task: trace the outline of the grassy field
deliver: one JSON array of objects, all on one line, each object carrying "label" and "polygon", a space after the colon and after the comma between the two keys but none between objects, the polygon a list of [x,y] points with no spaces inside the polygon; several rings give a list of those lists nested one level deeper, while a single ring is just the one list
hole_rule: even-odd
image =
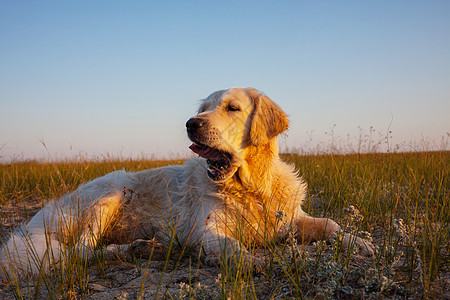
[{"label": "grassy field", "polygon": [[[427,298],[450,299],[449,242],[450,196],[449,174],[450,151],[435,152],[301,156],[297,155],[283,155],[283,159],[294,164],[309,186],[309,194],[303,209],[314,216],[333,217],[345,230],[372,240],[377,249],[376,257],[366,258],[350,251],[342,251],[339,240],[302,246],[291,237],[277,245],[269,243],[262,249],[251,249],[255,254],[264,258],[267,266],[258,273],[239,265],[232,268],[225,265],[216,270],[206,267],[192,250],[172,244],[162,249],[152,246],[150,253],[113,258],[98,256],[95,261],[83,262],[76,258],[65,263],[65,271],[53,270],[51,274],[23,282],[14,279],[0,287],[3,297],[30,298],[73,298],[104,299],[100,295],[120,296],[125,291],[130,298],[151,298],[155,297],[208,299],[221,298],[280,299],[293,298],[355,298],[388,299]],[[5,238],[10,230],[31,216],[47,201],[74,190],[79,184],[118,169],[134,171],[171,164],[179,164],[183,161],[80,161],[61,163],[21,162],[0,165],[1,238]],[[135,274],[135,288],[124,289],[125,281],[119,281],[112,272]]]}]

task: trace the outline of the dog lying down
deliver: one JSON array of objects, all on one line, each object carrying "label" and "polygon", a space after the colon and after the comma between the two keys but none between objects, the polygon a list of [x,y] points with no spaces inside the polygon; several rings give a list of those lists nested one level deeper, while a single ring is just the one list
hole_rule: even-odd
[{"label": "dog lying down", "polygon": [[[293,229],[297,239],[305,242],[328,239],[341,230],[339,225],[330,219],[311,217],[302,211],[301,205],[306,193],[306,185],[291,166],[279,159],[277,136],[288,128],[288,116],[270,99],[253,88],[232,88],[215,92],[202,101],[197,115],[187,121],[187,134],[192,143],[190,149],[201,157],[188,160],[184,165],[169,166],[132,173],[116,171],[82,185],[75,191],[49,203],[25,225],[15,231],[1,250],[0,259],[4,277],[11,276],[14,271],[16,276],[35,275],[59,263],[68,244],[72,245],[84,255],[89,255],[98,245],[127,244],[139,239],[149,239],[155,237],[158,241],[168,243],[175,233],[178,242],[201,248],[207,264],[216,264],[221,260],[242,252],[244,261],[257,265],[262,263],[246,250],[246,246],[261,244],[284,236]],[[344,248],[354,244],[364,255],[373,255],[374,249],[373,244],[346,233],[343,240]],[[279,217],[281,213],[284,217],[283,222]]]}]

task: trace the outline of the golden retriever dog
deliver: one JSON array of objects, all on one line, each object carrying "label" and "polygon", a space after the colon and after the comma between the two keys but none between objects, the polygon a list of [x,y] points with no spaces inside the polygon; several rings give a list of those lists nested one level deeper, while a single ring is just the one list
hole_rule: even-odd
[{"label": "golden retriever dog", "polygon": [[[248,247],[283,237],[292,229],[297,239],[305,242],[327,239],[342,229],[337,223],[327,218],[315,218],[308,215],[301,208],[307,186],[291,165],[281,160],[278,154],[278,136],[288,128],[288,119],[285,113],[269,98],[254,88],[232,88],[215,92],[202,101],[197,115],[188,120],[186,124],[188,137],[192,142],[190,149],[200,156],[186,161],[184,165],[169,166],[132,173],[117,171],[83,185],[73,192],[49,203],[25,225],[15,231],[2,249],[0,259],[4,276],[15,272],[17,276],[36,274],[60,263],[65,249],[70,245],[87,257],[98,245],[127,244],[139,239],[150,239],[154,237],[162,243],[175,239],[179,243],[200,248],[203,252],[207,264],[216,264],[238,254],[247,262],[257,265],[262,263],[247,251]],[[344,246],[355,245],[365,254],[372,255],[374,250],[373,245],[357,237],[345,234],[343,241]]]}]

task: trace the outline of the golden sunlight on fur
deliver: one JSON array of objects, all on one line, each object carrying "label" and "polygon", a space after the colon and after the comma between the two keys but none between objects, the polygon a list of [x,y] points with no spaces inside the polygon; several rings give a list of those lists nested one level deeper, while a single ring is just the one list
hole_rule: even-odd
[{"label": "golden sunlight on fur", "polygon": [[[28,223],[15,231],[0,253],[0,259],[4,272],[18,275],[37,274],[58,263],[63,243],[69,236],[86,257],[90,256],[93,249],[100,241],[104,244],[126,244],[138,239],[150,239],[155,237],[162,242],[169,242],[175,235],[178,242],[202,249],[206,263],[215,264],[242,252],[245,260],[259,266],[262,262],[247,252],[248,247],[262,244],[283,237],[292,229],[298,239],[306,242],[327,239],[341,230],[338,224],[327,218],[313,218],[302,211],[301,205],[306,193],[306,185],[291,166],[279,158],[277,136],[288,128],[288,118],[281,108],[269,98],[253,88],[232,88],[213,93],[202,101],[197,115],[188,120],[186,124],[188,137],[192,142],[190,149],[201,157],[188,160],[184,165],[170,166],[132,173],[117,171],[82,185],[72,193],[49,203]],[[372,255],[374,251],[373,245],[359,238],[346,234],[343,242],[345,247],[354,242],[364,254]],[[30,254],[35,259],[29,260]]]}]

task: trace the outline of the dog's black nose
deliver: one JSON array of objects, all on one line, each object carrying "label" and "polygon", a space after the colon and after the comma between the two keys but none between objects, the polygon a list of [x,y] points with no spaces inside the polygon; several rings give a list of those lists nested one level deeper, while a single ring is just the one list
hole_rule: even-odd
[{"label": "dog's black nose", "polygon": [[198,129],[204,125],[205,123],[205,121],[204,120],[200,118],[194,118],[196,117],[189,119],[186,124],[187,129],[190,130],[194,130]]}]

